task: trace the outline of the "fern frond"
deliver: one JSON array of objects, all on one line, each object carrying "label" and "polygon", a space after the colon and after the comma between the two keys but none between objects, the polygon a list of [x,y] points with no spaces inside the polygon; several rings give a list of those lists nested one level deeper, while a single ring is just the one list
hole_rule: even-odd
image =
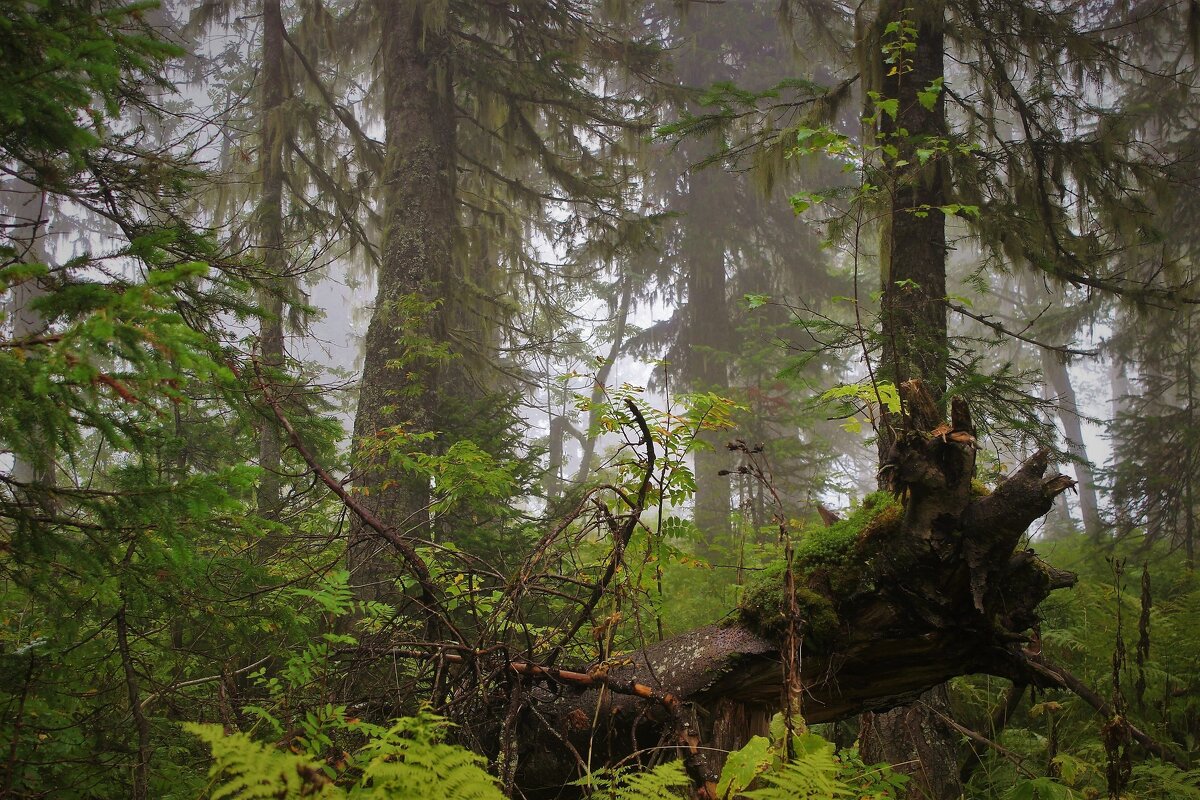
[{"label": "fern frond", "polygon": [[624,770],[610,771],[604,770],[593,773],[591,783],[593,800],[678,800],[686,795],[685,789],[691,785],[681,762],[673,761],[661,764],[650,770],[642,771]]},{"label": "fern frond", "polygon": [[290,800],[294,798],[341,798],[345,795],[326,778],[320,765],[305,758],[255,741],[243,733],[225,734],[220,725],[187,723],[182,727],[207,743],[214,759],[208,774],[217,782],[210,795],[211,800]]}]

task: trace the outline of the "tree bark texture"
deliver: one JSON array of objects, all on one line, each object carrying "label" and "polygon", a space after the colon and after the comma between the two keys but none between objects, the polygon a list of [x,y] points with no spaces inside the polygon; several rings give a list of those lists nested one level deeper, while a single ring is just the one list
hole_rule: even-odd
[{"label": "tree bark texture", "polygon": [[[930,108],[921,102],[918,94],[943,79],[944,6],[942,2],[911,3],[898,0],[882,2],[876,22],[867,42],[879,76],[878,90],[883,101],[896,100],[895,116],[878,109],[880,146],[896,146],[898,157],[884,156],[889,208],[884,213],[880,247],[883,353],[880,368],[883,375],[897,384],[914,377],[923,379],[938,402],[946,391],[948,347],[947,329],[945,216],[939,208],[946,203],[944,167],[937,152],[946,133],[944,96],[940,92]],[[915,26],[915,51],[901,47],[910,37],[885,32],[889,23]],[[934,155],[920,156],[918,149],[934,150]]]},{"label": "tree bark texture", "polygon": [[960,798],[963,792],[957,732],[949,728],[934,711],[950,717],[949,691],[944,683],[920,695],[916,702],[882,713],[866,712],[860,716],[860,753],[867,763],[887,762],[893,764],[895,770],[909,776],[909,782],[905,787],[905,796],[913,798]]},{"label": "tree bark texture", "polygon": [[[455,125],[450,83],[449,38],[438,5],[430,0],[376,0],[376,10],[383,33],[380,58],[383,81],[387,156],[382,180],[386,220],[374,312],[366,335],[364,361],[354,433],[355,478],[364,502],[387,525],[400,533],[428,528],[429,484],[391,465],[386,450],[378,446],[382,432],[398,427],[408,434],[438,430],[439,386],[444,380],[437,356],[428,349],[446,341],[444,323],[440,320],[442,287],[452,272],[452,240],[456,216],[454,155]],[[351,528],[348,558],[352,581],[360,597],[386,596],[392,575],[386,548],[370,530],[358,523]]]},{"label": "tree bark texture", "polygon": [[[949,425],[928,419],[910,420],[887,468],[892,488],[905,501],[858,532],[847,554],[849,568],[809,567],[796,576],[805,632],[800,661],[804,717],[811,723],[832,721],[865,711],[881,711],[912,702],[951,677],[979,672],[1028,681],[1023,635],[1037,619],[1036,607],[1052,590],[1073,585],[1074,576],[1045,564],[1031,551],[1017,549],[1023,534],[1073,482],[1063,475],[1046,475],[1050,454],[1040,451],[987,495],[972,488],[976,449],[968,411],[959,402]],[[780,707],[784,680],[780,665],[783,636],[768,623],[772,609],[745,605],[731,621],[701,628],[583,670],[603,676],[609,687],[578,692],[553,680],[527,688],[529,701],[543,707],[529,718],[528,749],[522,753],[520,780],[523,787],[561,786],[575,765],[560,743],[569,741],[580,753],[591,747],[593,763],[614,762],[641,747],[671,746],[680,723],[647,697],[671,697],[685,708],[701,742],[696,755],[709,779],[717,776],[722,762],[707,747],[737,747]],[[914,381],[902,387],[913,407],[929,407],[914,397],[924,390]],[[929,725],[905,711],[910,727]]]}]

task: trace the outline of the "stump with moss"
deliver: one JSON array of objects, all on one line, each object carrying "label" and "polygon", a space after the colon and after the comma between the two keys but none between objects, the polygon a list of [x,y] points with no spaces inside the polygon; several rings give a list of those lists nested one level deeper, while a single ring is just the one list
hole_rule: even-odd
[{"label": "stump with moss", "polygon": [[[1046,474],[1050,455],[1041,450],[990,491],[975,480],[976,437],[966,405],[956,400],[948,423],[936,418],[925,387],[915,380],[900,387],[906,410],[880,474],[890,491],[873,494],[845,519],[805,533],[796,545],[793,570],[802,634],[803,717],[813,723],[837,720],[869,710],[883,710],[909,702],[926,690],[955,676],[978,673],[1029,680],[1023,649],[1040,603],[1054,590],[1074,585],[1074,575],[1051,567],[1019,544],[1028,527],[1051,509],[1055,497],[1074,484],[1067,476]],[[610,678],[648,685],[685,703],[703,744],[716,750],[737,747],[779,708],[784,682],[780,664],[788,607],[782,564],[769,568],[747,588],[737,611],[724,623],[704,627],[633,652],[608,670]],[[666,720],[664,710],[634,696],[592,690],[557,695],[544,711],[557,740],[590,747],[594,757],[617,760],[634,748],[654,745]],[[545,780],[546,751],[526,765],[525,786]],[[715,775],[721,761],[714,757],[708,768]]]}]

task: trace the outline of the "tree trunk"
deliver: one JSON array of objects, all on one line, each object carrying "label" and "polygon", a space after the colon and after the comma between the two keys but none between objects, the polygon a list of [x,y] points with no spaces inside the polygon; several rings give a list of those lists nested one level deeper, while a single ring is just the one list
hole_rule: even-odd
[{"label": "tree trunk", "polygon": [[607,357],[599,367],[593,381],[587,425],[581,442],[582,454],[573,482],[577,485],[582,484],[590,473],[594,460],[599,434],[598,428],[601,405],[603,401],[606,386],[624,344],[633,292],[633,281],[628,275],[621,279],[622,286],[616,314],[613,338]]},{"label": "tree trunk", "polygon": [[[946,297],[946,249],[945,216],[938,208],[947,202],[941,151],[947,130],[944,95],[940,90],[932,103],[922,100],[918,93],[940,85],[944,77],[944,2],[912,4],[899,0],[885,0],[881,5],[868,41],[881,100],[875,104],[891,206],[883,220],[880,245],[882,362],[878,373],[898,385],[916,376],[925,382],[935,403],[941,403],[947,387],[949,350]],[[905,795],[928,800],[954,800],[963,794],[957,766],[956,738],[937,719],[938,704],[948,706],[945,686],[930,692],[928,702],[862,718],[860,731],[863,750],[913,776]],[[886,414],[878,439],[882,465],[894,459],[896,440],[903,437]],[[895,100],[895,113],[888,113],[886,102]],[[888,156],[888,148],[895,146],[896,157]]]},{"label": "tree trunk", "polygon": [[[718,225],[709,209],[720,191],[715,185],[720,177],[714,168],[692,172],[689,178],[688,209],[685,221],[683,264],[687,277],[687,351],[685,355],[685,380],[689,389],[727,396],[729,389],[729,364],[732,339],[726,284],[725,245]],[[728,542],[730,533],[731,484],[729,478],[719,474],[731,462],[721,432],[702,432],[698,438],[706,445],[696,449],[694,455],[696,487],[695,522],[707,542]]]},{"label": "tree trunk", "polygon": [[[387,156],[382,180],[386,220],[374,313],[367,332],[353,449],[357,485],[365,503],[387,525],[401,533],[428,529],[430,489],[427,479],[415,477],[390,464],[385,444],[397,430],[406,434],[436,431],[440,363],[435,348],[446,340],[438,302],[452,263],[452,238],[456,214],[454,154],[454,110],[450,95],[449,39],[438,3],[428,0],[377,0],[375,8],[383,34],[380,59],[383,82]],[[358,523],[351,528],[348,560],[351,578],[359,597],[386,596],[395,571],[390,568],[385,549],[370,530]],[[400,442],[397,446],[413,451],[419,446]]]},{"label": "tree trunk", "polygon": [[959,759],[958,734],[942,722],[937,713],[950,717],[951,711],[947,684],[941,684],[920,695],[915,703],[881,713],[865,712],[860,719],[860,753],[867,763],[886,762],[895,765],[896,770],[911,776],[904,795],[910,798],[960,798],[963,792]]},{"label": "tree trunk", "polygon": [[[907,161],[900,167],[885,167],[891,208],[884,216],[880,244],[883,354],[879,372],[897,384],[916,376],[922,378],[938,403],[946,391],[948,346],[947,328],[945,216],[938,208],[946,204],[945,177],[941,158],[936,153],[946,132],[944,95],[939,93],[929,109],[919,100],[918,93],[943,79],[944,4],[940,1],[915,4],[894,0],[882,4],[871,41],[880,81],[878,90],[884,101],[896,100],[895,117],[879,109],[880,145],[897,147],[898,159],[884,155],[885,162]],[[914,51],[901,50],[902,64],[889,63],[883,47],[900,43],[893,34],[883,34],[887,24],[894,22],[916,26]],[[935,152],[924,158],[916,152],[923,147]]]},{"label": "tree trunk", "polygon": [[1060,355],[1042,348],[1042,366],[1046,378],[1055,393],[1060,420],[1063,425],[1068,451],[1073,458],[1081,511],[1085,532],[1098,543],[1103,534],[1103,523],[1100,516],[1095,478],[1084,443],[1081,421],[1076,397],[1067,367]]},{"label": "tree trunk", "polygon": [[[268,381],[283,368],[285,356],[283,318],[287,260],[283,228],[283,165],[285,78],[284,61],[284,27],[279,0],[263,0],[263,41],[261,79],[262,103],[260,123],[260,164],[261,196],[257,214],[261,259],[266,275],[265,285],[258,295],[264,315],[260,325],[259,346],[264,375]],[[265,417],[259,427],[259,465],[263,472],[257,491],[258,512],[268,517],[277,515],[281,500],[281,474],[282,439],[273,419]]]},{"label": "tree trunk", "polygon": [[[5,193],[6,211],[14,228],[9,235],[20,262],[49,264],[49,256],[46,245],[48,212],[45,192],[18,177],[13,178]],[[33,306],[36,301],[48,293],[43,278],[23,281],[12,287],[8,313],[12,326],[12,340],[17,341],[43,335],[47,329],[47,322]],[[56,479],[52,443],[48,441],[41,431],[35,430],[29,432],[29,452],[15,453],[12,474],[14,480],[31,486],[52,487]]]},{"label": "tree trunk", "polygon": [[[729,395],[729,363],[735,351],[727,290],[726,252],[729,238],[726,232],[728,221],[721,198],[732,197],[737,190],[733,180],[718,164],[702,168],[690,168],[687,173],[687,189],[682,201],[681,231],[678,258],[686,283],[687,296],[682,337],[682,377],[687,390]],[[724,446],[726,439],[720,432],[702,432],[698,438],[703,444],[693,452],[696,487],[694,520],[706,543],[730,541],[732,489],[729,477],[718,474],[732,461]],[[729,79],[728,72],[713,55],[726,46],[727,32],[713,22],[718,11],[697,5],[689,9],[682,22],[685,41],[680,45],[679,78],[689,88],[706,88],[717,80]],[[687,141],[682,146],[687,164],[697,163],[717,150],[720,144],[716,138]],[[691,111],[703,113],[697,106]]]}]

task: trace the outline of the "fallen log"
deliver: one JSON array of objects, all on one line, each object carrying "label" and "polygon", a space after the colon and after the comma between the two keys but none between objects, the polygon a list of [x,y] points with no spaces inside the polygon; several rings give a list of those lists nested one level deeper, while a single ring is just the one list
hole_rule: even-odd
[{"label": "fallen log", "polygon": [[[1049,452],[1038,451],[990,492],[975,481],[975,433],[966,404],[955,401],[949,424],[933,417],[927,391],[916,380],[901,387],[906,413],[880,473],[890,491],[870,496],[854,514],[811,532],[796,544],[794,576],[803,634],[799,656],[805,720],[814,724],[909,703],[924,691],[955,676],[980,672],[1028,682],[1030,674],[1022,648],[1041,602],[1054,590],[1072,586],[1076,576],[1048,565],[1020,544],[1030,526],[1051,509],[1055,497],[1074,485],[1065,475],[1048,474]],[[781,667],[788,606],[782,565],[769,570],[745,592],[741,606],[726,620],[578,670],[578,674],[604,674],[604,682],[533,681],[525,697],[538,708],[527,717],[516,780],[527,796],[554,795],[575,773],[579,760],[562,755],[565,741],[594,765],[619,762],[644,748],[675,747],[689,735],[701,743],[691,754],[711,781],[719,771],[725,751],[741,745],[780,708],[785,678]],[[679,711],[647,699],[647,693],[677,700]],[[612,685],[648,687],[643,693],[612,691]]]}]

